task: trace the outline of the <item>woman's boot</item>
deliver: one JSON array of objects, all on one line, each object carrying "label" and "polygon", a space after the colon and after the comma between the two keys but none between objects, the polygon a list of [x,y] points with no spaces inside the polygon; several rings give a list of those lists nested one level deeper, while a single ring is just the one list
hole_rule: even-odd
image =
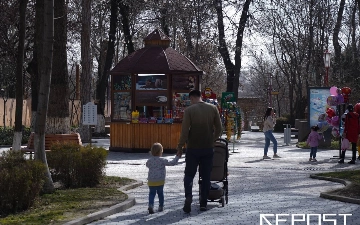
[{"label": "woman's boot", "polygon": [[341,157],[339,161],[337,162],[340,163],[344,163],[345,153],[347,151],[342,151],[341,153]]}]

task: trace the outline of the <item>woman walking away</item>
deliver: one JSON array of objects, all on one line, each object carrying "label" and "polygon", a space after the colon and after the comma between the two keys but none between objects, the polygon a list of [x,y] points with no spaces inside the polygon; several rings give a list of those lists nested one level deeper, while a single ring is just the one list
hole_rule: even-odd
[{"label": "woman walking away", "polygon": [[312,126],[311,128],[311,132],[308,137],[307,139],[307,143],[310,147],[311,148],[309,161],[317,162],[316,157],[317,149],[319,144],[319,140],[323,139],[322,138],[322,134],[321,136],[317,131],[319,130],[319,127],[317,126]]},{"label": "woman walking away", "polygon": [[[356,150],[357,152],[356,145],[360,131],[359,119],[359,115],[355,112],[354,113],[354,109],[353,105],[349,104],[347,107],[348,113],[346,113],[345,120],[345,125],[343,134],[343,138],[347,138],[350,143],[351,143],[352,149],[352,160],[347,163],[351,164],[355,164],[356,156]],[[345,151],[342,151],[341,155],[341,159],[337,162],[340,163],[344,163],[345,153]]]},{"label": "woman walking away", "polygon": [[267,156],[269,145],[270,147],[270,140],[273,144],[273,149],[274,153],[273,158],[281,158],[281,157],[277,155],[277,141],[274,136],[273,133],[273,129],[276,123],[276,116],[272,107],[268,107],[265,114],[264,119],[264,123],[263,130],[265,137],[265,141],[264,154],[263,159],[272,159],[268,156]]}]

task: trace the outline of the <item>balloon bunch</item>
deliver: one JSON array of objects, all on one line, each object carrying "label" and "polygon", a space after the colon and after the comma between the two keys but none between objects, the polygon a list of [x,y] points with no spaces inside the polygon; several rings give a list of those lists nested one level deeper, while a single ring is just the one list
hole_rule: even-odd
[{"label": "balloon bunch", "polygon": [[334,86],[330,88],[330,96],[328,96],[327,101],[326,113],[319,116],[319,123],[318,125],[321,131],[325,131],[327,129],[331,126],[332,126],[332,132],[331,132],[334,137],[339,137],[342,130],[342,126],[339,131],[339,126],[341,122],[341,121],[338,115],[336,115],[336,111],[332,107],[345,103],[349,102],[349,97],[351,93],[351,89],[347,87],[339,88],[338,88]]},{"label": "balloon bunch", "polygon": [[330,125],[327,121],[327,117],[328,117],[326,113],[322,113],[324,114],[320,114],[318,118],[318,124],[317,124],[319,128],[319,132],[322,133],[327,130],[330,126]]},{"label": "balloon bunch", "polygon": [[340,104],[344,103],[344,96],[342,94],[342,90],[334,86],[330,88],[330,96],[328,96],[327,100],[327,104],[330,106],[336,106]]}]

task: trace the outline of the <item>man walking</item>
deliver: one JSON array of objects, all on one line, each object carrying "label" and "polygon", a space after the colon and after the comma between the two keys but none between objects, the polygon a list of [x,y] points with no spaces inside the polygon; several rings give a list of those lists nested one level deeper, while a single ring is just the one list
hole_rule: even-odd
[{"label": "man walking", "polygon": [[218,110],[215,105],[206,103],[201,100],[201,92],[198,90],[193,90],[188,94],[192,105],[185,109],[182,125],[181,133],[177,148],[178,152],[178,155],[182,153],[182,148],[186,142],[187,149],[185,161],[186,161],[184,182],[185,192],[185,203],[183,209],[184,212],[191,213],[192,193],[193,180],[197,171],[198,165],[201,164],[201,174],[202,180],[200,202],[200,211],[207,211],[207,202],[210,186],[210,181],[211,169],[212,171],[214,141],[221,135],[221,122]]}]

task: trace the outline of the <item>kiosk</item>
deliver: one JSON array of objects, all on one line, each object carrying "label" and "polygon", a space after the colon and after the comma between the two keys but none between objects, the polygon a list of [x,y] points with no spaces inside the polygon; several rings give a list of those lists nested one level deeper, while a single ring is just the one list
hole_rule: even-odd
[{"label": "kiosk", "polygon": [[111,113],[110,136],[110,151],[141,152],[147,152],[155,141],[162,144],[165,151],[171,151],[175,150],[181,131],[181,123],[184,110],[190,103],[188,97],[188,93],[194,89],[200,89],[200,80],[203,73],[191,60],[170,47],[170,39],[161,31],[157,29],[144,38],[145,47],[134,52],[123,59],[110,71],[111,79]]}]

